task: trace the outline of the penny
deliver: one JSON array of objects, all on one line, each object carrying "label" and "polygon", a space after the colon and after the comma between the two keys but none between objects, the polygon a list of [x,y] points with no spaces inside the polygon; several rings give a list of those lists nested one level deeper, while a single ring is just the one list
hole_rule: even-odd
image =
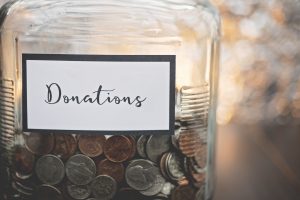
[{"label": "penny", "polygon": [[128,185],[134,189],[139,190],[145,190],[149,189],[153,185],[156,178],[155,170],[153,164],[149,161],[141,159],[137,160],[135,160],[130,163],[126,169],[125,176]]},{"label": "penny", "polygon": [[201,140],[200,136],[198,132],[190,131],[185,131],[181,133],[179,137],[179,147],[183,154],[187,156],[188,157],[194,157],[196,153],[196,152],[200,147],[201,149]]},{"label": "penny", "polygon": [[202,168],[206,168],[205,167],[207,163],[207,145],[202,144],[204,145],[200,146],[202,147],[200,148],[196,151],[195,156],[194,158],[196,163],[198,167]]},{"label": "penny", "polygon": [[164,153],[170,150],[171,146],[171,137],[168,135],[151,135],[146,144],[146,153],[149,159],[152,161],[157,163],[162,155]]},{"label": "penny", "polygon": [[174,200],[195,200],[195,189],[188,185],[184,185],[186,186],[179,186],[172,192],[171,199]]},{"label": "penny", "polygon": [[181,161],[180,157],[177,154],[173,153],[169,153],[167,160],[166,158],[167,173],[171,179],[176,181],[181,179],[185,178]]},{"label": "penny", "polygon": [[131,159],[135,156],[137,147],[136,145],[136,141],[135,141],[134,137],[130,136],[126,136],[129,140],[131,144],[131,149],[132,149],[129,159]]},{"label": "penny", "polygon": [[132,154],[132,145],[130,141],[127,137],[123,136],[113,136],[109,138],[108,138],[104,146],[104,153],[107,158],[108,159],[113,162],[123,162],[129,159]]},{"label": "penny", "polygon": [[140,193],[146,196],[153,196],[157,194],[162,190],[165,183],[165,180],[161,174],[159,168],[155,167],[154,167],[152,171],[155,175],[155,178],[153,184],[149,189],[142,191],[140,191]]},{"label": "penny", "polygon": [[66,166],[66,174],[68,178],[73,184],[78,185],[85,185],[90,183],[94,178],[96,174],[96,167],[94,161],[90,158],[86,156],[81,154],[78,154],[73,156],[67,161]]},{"label": "penny", "polygon": [[137,151],[138,155],[142,157],[143,158],[147,158],[145,147],[146,147],[146,143],[148,139],[148,136],[144,135],[142,135],[138,140],[136,146],[137,144]]},{"label": "penny", "polygon": [[124,178],[125,171],[124,167],[122,163],[118,163],[112,162],[107,159],[100,161],[97,165],[97,175],[107,175],[113,177],[118,183],[122,182],[122,181]]},{"label": "penny", "polygon": [[27,133],[29,134],[24,134],[25,141],[25,145],[29,151],[37,155],[43,155],[47,154],[51,152],[54,146],[54,138],[53,134],[49,134],[41,133],[43,134],[37,133]]},{"label": "penny", "polygon": [[90,187],[91,187],[92,193],[97,200],[108,200],[112,199],[115,195],[117,190],[117,184],[115,180],[111,177],[106,175],[99,175],[93,180]]},{"label": "penny", "polygon": [[100,156],[103,152],[103,150],[104,144],[106,140],[105,136],[101,135],[80,135],[78,141],[78,145],[81,152],[86,155],[93,158],[94,157]]},{"label": "penny", "polygon": [[60,183],[63,179],[65,174],[64,165],[62,161],[57,157],[53,155],[45,155],[40,158],[37,160],[35,168],[36,174],[40,181],[46,184],[50,185],[54,185]]},{"label": "penny", "polygon": [[34,155],[25,148],[20,146],[16,146],[14,150],[13,162],[13,166],[16,172],[17,172],[23,175],[31,175],[33,171],[34,167],[35,158]]},{"label": "penny", "polygon": [[78,186],[79,185],[74,185],[70,183],[67,183],[67,190],[69,195],[74,199],[78,200],[82,200],[87,198],[91,195],[91,191],[88,185]]},{"label": "penny", "polygon": [[55,140],[55,145],[53,150],[52,153],[57,156],[63,160],[67,160],[70,157],[75,154],[77,147],[77,143],[75,137],[71,136],[73,135],[63,134],[57,134],[54,136]]},{"label": "penny", "polygon": [[34,200],[42,200],[40,199],[47,200],[63,200],[62,193],[56,188],[52,186],[48,185],[40,185],[36,190],[34,196]]}]

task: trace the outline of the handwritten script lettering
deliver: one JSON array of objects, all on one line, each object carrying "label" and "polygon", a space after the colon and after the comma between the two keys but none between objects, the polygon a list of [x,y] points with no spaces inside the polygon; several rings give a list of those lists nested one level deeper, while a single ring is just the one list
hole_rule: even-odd
[{"label": "handwritten script lettering", "polygon": [[85,103],[89,103],[101,105],[108,104],[116,104],[127,103],[128,105],[132,105],[136,107],[142,107],[143,103],[145,102],[147,98],[142,98],[144,97],[138,96],[134,97],[134,98],[126,96],[127,97],[111,96],[112,95],[110,94],[117,90],[115,89],[103,89],[102,85],[99,86],[98,89],[90,94],[87,94],[80,97],[78,96],[70,96],[63,94],[63,91],[61,87],[58,83],[51,83],[50,85],[46,84],[47,94],[45,102],[48,104],[52,104],[63,103],[67,104],[72,103],[80,104]]}]

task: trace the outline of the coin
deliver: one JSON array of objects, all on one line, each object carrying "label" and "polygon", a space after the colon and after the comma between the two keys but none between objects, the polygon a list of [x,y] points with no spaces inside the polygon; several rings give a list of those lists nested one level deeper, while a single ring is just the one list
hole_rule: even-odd
[{"label": "coin", "polygon": [[106,140],[105,136],[101,135],[80,135],[79,137],[78,144],[80,151],[84,154],[88,156],[93,158],[94,157],[100,156],[103,152],[103,150],[104,144]]},{"label": "coin", "polygon": [[132,154],[132,145],[130,141],[127,137],[123,136],[113,136],[109,138],[108,138],[104,146],[104,153],[107,158],[108,159],[113,162],[122,162],[128,160],[129,158]]},{"label": "coin", "polygon": [[195,200],[195,189],[193,188],[189,185],[184,185],[186,186],[179,186],[172,192],[171,199],[174,200]]},{"label": "coin", "polygon": [[145,147],[146,147],[146,143],[148,139],[148,136],[144,135],[140,136],[138,140],[136,146],[137,144],[137,151],[138,155],[142,157],[143,158],[147,158]]},{"label": "coin", "polygon": [[164,153],[170,150],[171,146],[171,137],[168,135],[151,135],[146,144],[146,153],[149,159],[152,161],[157,163],[162,155]]},{"label": "coin", "polygon": [[135,137],[130,136],[126,136],[129,140],[131,144],[131,149],[132,149],[129,159],[131,159],[135,156],[137,147],[136,146],[136,142],[134,138]]},{"label": "coin", "polygon": [[91,195],[91,191],[88,185],[84,185],[80,186],[71,184],[72,183],[67,183],[67,190],[69,195],[74,199],[78,200],[82,200],[87,198]]},{"label": "coin", "polygon": [[156,174],[155,173],[153,164],[150,161],[146,160],[140,159],[138,160],[134,160],[130,163],[126,169],[125,176],[128,185],[134,189],[139,190],[146,190],[150,188],[153,184],[156,178]]},{"label": "coin", "polygon": [[16,172],[17,172],[23,175],[31,175],[33,171],[34,167],[35,158],[34,155],[25,148],[20,146],[16,146],[14,150],[13,162],[13,166]]},{"label": "coin", "polygon": [[205,187],[204,186],[200,188],[196,193],[196,199],[199,200],[205,200]]},{"label": "coin", "polygon": [[43,155],[47,154],[51,152],[54,146],[54,138],[53,134],[49,134],[41,133],[43,134],[37,133],[27,133],[29,134],[24,134],[25,141],[25,145],[29,151],[37,155]]},{"label": "coin", "polygon": [[152,169],[154,170],[150,170],[155,174],[155,178],[153,184],[149,189],[142,191],[140,191],[140,193],[146,196],[153,196],[157,194],[162,190],[165,183],[165,180],[161,174],[159,168],[155,167]]},{"label": "coin", "polygon": [[198,167],[202,168],[206,168],[205,167],[207,163],[207,146],[208,145],[204,144],[200,147],[202,148],[200,148],[196,151],[195,156],[194,158],[196,163]]},{"label": "coin", "polygon": [[73,135],[63,134],[57,134],[54,136],[55,140],[55,145],[53,150],[52,153],[60,158],[64,160],[66,160],[70,157],[75,154],[77,147],[77,143],[75,137],[71,136]]},{"label": "coin", "polygon": [[173,184],[169,182],[165,182],[161,191],[162,194],[169,196],[171,193],[171,191],[175,188],[175,184],[174,186]]},{"label": "coin", "polygon": [[45,155],[38,159],[38,160],[35,167],[36,174],[40,181],[46,184],[50,185],[54,185],[60,183],[63,179],[65,174],[64,165],[62,161],[57,157],[53,155]]},{"label": "coin", "polygon": [[96,167],[94,161],[90,158],[86,156],[81,154],[78,154],[73,156],[67,161],[66,166],[66,174],[68,178],[73,184],[78,185],[84,185],[88,184],[94,179],[96,172]]},{"label": "coin", "polygon": [[201,149],[201,140],[200,136],[198,132],[187,130],[189,131],[184,131],[180,134],[179,139],[179,147],[182,152],[182,153],[188,157],[194,157],[196,153],[196,152],[200,147]]},{"label": "coin", "polygon": [[63,200],[62,193],[56,188],[52,186],[48,185],[40,185],[36,190],[34,196],[34,200]]},{"label": "coin", "polygon": [[106,175],[98,175],[91,183],[91,189],[93,194],[97,200],[108,200],[112,199],[115,195],[117,190],[117,184],[115,180],[111,177]]},{"label": "coin", "polygon": [[97,165],[97,175],[107,175],[113,177],[119,184],[124,179],[124,175],[125,171],[124,167],[122,163],[118,163],[112,162],[107,159],[100,161]]},{"label": "coin", "polygon": [[168,158],[167,156],[166,163],[167,173],[171,179],[176,181],[181,179],[185,178],[182,165],[181,160],[179,156],[173,152],[171,153],[169,153]]}]

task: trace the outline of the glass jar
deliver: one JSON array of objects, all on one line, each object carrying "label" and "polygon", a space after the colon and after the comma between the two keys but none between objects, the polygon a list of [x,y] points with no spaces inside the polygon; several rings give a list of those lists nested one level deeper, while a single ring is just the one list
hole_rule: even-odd
[{"label": "glass jar", "polygon": [[1,198],[8,199],[167,199],[178,200],[211,199],[214,186],[214,161],[216,133],[216,108],[219,50],[219,15],[207,0],[84,0],[14,0],[8,2],[1,8],[0,15],[1,38],[0,43],[0,89],[1,185]]}]

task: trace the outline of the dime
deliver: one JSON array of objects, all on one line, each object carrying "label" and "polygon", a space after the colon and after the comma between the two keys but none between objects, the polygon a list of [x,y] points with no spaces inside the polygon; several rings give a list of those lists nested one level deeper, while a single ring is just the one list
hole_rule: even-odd
[{"label": "dime", "polygon": [[107,175],[113,177],[119,184],[124,179],[124,175],[125,171],[124,167],[122,163],[118,163],[112,162],[107,159],[100,161],[97,166],[97,175]]},{"label": "dime", "polygon": [[105,136],[101,135],[80,135],[79,137],[78,144],[80,151],[84,154],[90,157],[95,157],[100,156],[103,152],[103,150],[104,144],[106,140]]},{"label": "dime", "polygon": [[180,157],[177,154],[173,153],[169,153],[168,158],[166,160],[167,173],[171,179],[177,181],[185,178]]},{"label": "dime", "polygon": [[170,150],[171,146],[171,137],[168,135],[152,135],[148,140],[146,146],[146,153],[149,159],[154,162],[159,162],[159,160],[163,153],[164,153]]},{"label": "dime", "polygon": [[172,192],[171,199],[174,200],[195,200],[195,196],[196,194],[195,189],[188,185],[184,185],[186,186],[179,186]]},{"label": "dime", "polygon": [[137,147],[136,145],[136,141],[135,141],[134,137],[130,136],[126,136],[129,140],[131,144],[131,147],[132,151],[130,156],[129,159],[131,159],[135,156]]},{"label": "dime", "polygon": [[40,181],[46,184],[50,185],[54,185],[60,183],[63,179],[65,174],[64,165],[62,161],[57,157],[53,155],[45,155],[38,159],[35,169],[36,173],[36,174]]},{"label": "dime", "polygon": [[179,139],[179,147],[182,152],[182,153],[188,157],[194,157],[196,153],[196,152],[200,147],[201,149],[201,140],[200,135],[198,132],[192,131],[188,130],[190,131],[184,131],[180,134]]},{"label": "dime", "polygon": [[153,196],[157,194],[162,190],[165,183],[165,179],[163,177],[160,173],[160,172],[159,168],[155,167],[154,166],[153,170],[151,170],[155,175],[156,178],[155,179],[152,186],[148,189],[143,191],[140,191],[140,193],[146,196]]},{"label": "dime", "polygon": [[54,138],[53,134],[49,134],[41,133],[43,134],[37,133],[27,133],[29,134],[24,134],[25,141],[25,145],[29,151],[37,155],[43,155],[47,154],[51,152],[54,146]]},{"label": "dime", "polygon": [[52,153],[60,158],[64,160],[66,160],[70,157],[75,154],[77,147],[77,143],[75,137],[71,136],[73,135],[63,134],[57,134],[54,136],[55,140],[55,145]]},{"label": "dime", "polygon": [[79,185],[74,185],[70,183],[67,183],[67,190],[69,195],[74,199],[78,200],[82,200],[87,198],[91,195],[91,191],[88,185],[78,186]]},{"label": "dime", "polygon": [[95,176],[96,172],[96,167],[94,161],[90,158],[84,155],[80,154],[72,156],[67,162],[66,165],[66,174],[68,178],[73,184],[78,185],[84,185],[88,184],[92,181]]},{"label": "dime", "polygon": [[123,136],[113,136],[109,138],[108,138],[104,146],[104,153],[107,158],[108,159],[113,162],[122,162],[128,160],[132,154],[132,145],[130,141],[127,137]]},{"label": "dime", "polygon": [[63,200],[62,193],[56,188],[52,186],[48,185],[41,185],[43,186],[39,186],[35,192],[34,196],[34,200]]},{"label": "dime", "polygon": [[135,160],[130,163],[126,169],[125,176],[128,185],[134,189],[139,190],[146,190],[153,186],[154,182],[155,182],[156,176],[155,169],[153,165],[150,161],[139,159],[140,160]]},{"label": "dime", "polygon": [[142,135],[138,140],[136,146],[137,144],[137,151],[138,155],[142,157],[143,158],[147,158],[146,152],[145,148],[147,140],[148,140],[148,136],[144,135]]},{"label": "dime", "polygon": [[112,199],[115,195],[117,190],[117,184],[115,180],[111,177],[106,175],[99,175],[92,181],[91,185],[91,189],[93,194],[97,200],[108,200]]},{"label": "dime", "polygon": [[17,172],[23,175],[31,175],[33,171],[34,167],[35,158],[34,155],[25,148],[20,146],[16,146],[14,151],[13,162],[13,166],[16,172]]}]

